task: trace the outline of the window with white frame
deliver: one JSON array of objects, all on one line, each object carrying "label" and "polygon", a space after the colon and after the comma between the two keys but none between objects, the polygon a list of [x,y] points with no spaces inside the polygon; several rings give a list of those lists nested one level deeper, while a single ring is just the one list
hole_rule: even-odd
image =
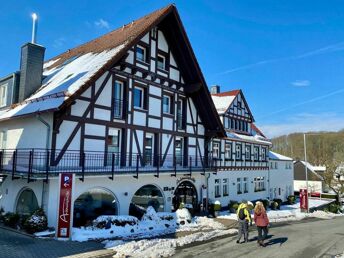
[{"label": "window with white frame", "polygon": [[171,96],[165,95],[163,97],[163,113],[168,114],[172,114],[172,111],[171,106],[172,108],[171,101],[172,103],[171,98],[172,100]]},{"label": "window with white frame", "polygon": [[232,159],[232,144],[227,142],[225,144],[225,159]]},{"label": "window with white frame", "polygon": [[0,132],[0,149],[6,149],[7,147],[7,131],[5,130],[1,131]]},{"label": "window with white frame", "polygon": [[228,196],[229,194],[228,187],[229,189],[228,182],[229,180],[226,178],[222,180],[223,186],[222,184],[223,188],[223,196]]},{"label": "window with white frame", "polygon": [[242,193],[241,178],[237,178],[237,194],[241,194]]},{"label": "window with white frame", "polygon": [[134,99],[134,107],[140,108],[144,109],[145,107],[145,92],[144,88],[138,87],[136,87],[135,86],[133,95]]},{"label": "window with white frame", "polygon": [[114,159],[114,164],[119,166],[120,156],[121,130],[119,129],[113,128],[109,128],[109,130],[107,138],[107,144],[108,158],[109,164],[112,164],[112,159]]},{"label": "window with white frame", "polygon": [[166,70],[166,57],[160,54],[158,54],[157,59],[157,68],[159,69]]},{"label": "window with white frame", "polygon": [[218,142],[213,142],[213,147],[212,151],[213,155],[213,158],[220,158],[220,143]]},{"label": "window with white frame", "polygon": [[246,145],[245,148],[245,157],[246,161],[250,161],[251,159],[251,146],[250,145]]},{"label": "window with white frame", "polygon": [[6,106],[7,102],[7,86],[8,84],[7,83],[0,86],[0,107],[2,107]]},{"label": "window with white frame", "polygon": [[219,197],[221,196],[221,192],[220,179],[215,179],[215,197]]},{"label": "window with white frame", "polygon": [[254,148],[254,159],[255,161],[259,161],[259,148],[260,147],[256,146]]},{"label": "window with white frame", "polygon": [[136,59],[140,61],[145,62],[147,61],[147,49],[145,47],[141,46],[137,46],[136,49]]},{"label": "window with white frame", "polygon": [[242,158],[242,145],[240,144],[236,144],[236,160],[241,160]]},{"label": "window with white frame", "polygon": [[255,177],[254,180],[254,190],[255,192],[264,191],[265,189],[265,178],[263,177]]},{"label": "window with white frame", "polygon": [[243,189],[244,193],[248,193],[248,177],[244,177],[243,180]]}]

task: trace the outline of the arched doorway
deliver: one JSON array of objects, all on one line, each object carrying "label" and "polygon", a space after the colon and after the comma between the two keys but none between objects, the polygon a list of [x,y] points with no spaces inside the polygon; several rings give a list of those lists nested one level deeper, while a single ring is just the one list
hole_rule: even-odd
[{"label": "arched doorway", "polygon": [[149,184],[142,187],[136,191],[131,201],[129,209],[129,215],[134,216],[140,219],[142,217],[146,210],[148,206],[151,206],[158,212],[164,211],[164,198],[162,192],[157,186]]},{"label": "arched doorway", "polygon": [[118,215],[118,203],[114,195],[109,191],[105,189],[101,188],[94,188],[87,191],[82,194],[75,200],[74,205],[73,227],[87,226],[91,224],[93,220],[102,215]]},{"label": "arched doorway", "polygon": [[195,187],[191,182],[187,181],[182,181],[177,187],[174,193],[173,202],[173,206],[174,210],[175,210],[179,209],[180,203],[184,203],[185,208],[188,208],[191,212],[199,210],[198,209],[198,202],[197,191]]},{"label": "arched doorway", "polygon": [[21,191],[17,199],[16,208],[16,213],[23,215],[29,215],[35,211],[39,208],[38,203],[36,196],[33,191],[33,190],[29,188],[25,188],[25,189]]}]

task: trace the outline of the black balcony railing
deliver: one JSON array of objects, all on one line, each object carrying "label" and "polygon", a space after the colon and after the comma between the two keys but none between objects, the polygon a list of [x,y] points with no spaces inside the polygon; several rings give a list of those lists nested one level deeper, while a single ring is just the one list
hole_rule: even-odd
[{"label": "black balcony railing", "polygon": [[[0,151],[0,172],[7,174],[12,175],[12,178],[25,177],[29,181],[35,178],[42,177],[48,178],[51,175],[56,175],[62,172],[69,172],[79,174],[83,177],[87,175],[107,174],[113,180],[114,175],[127,174],[131,174],[136,178],[143,173],[153,173],[157,178],[162,173],[170,173],[172,177],[182,173],[190,175],[195,172],[202,173],[209,171],[216,171],[228,169],[238,169],[244,167],[241,163],[239,168],[232,160],[231,163],[209,157],[193,156],[152,154],[148,156],[135,153],[110,153],[91,151],[84,152],[76,151],[66,151],[62,153],[58,150],[32,149],[17,149],[15,150],[4,150]],[[263,169],[267,168],[267,162],[262,162],[254,167],[264,168]],[[58,159],[61,155],[63,157]]]}]

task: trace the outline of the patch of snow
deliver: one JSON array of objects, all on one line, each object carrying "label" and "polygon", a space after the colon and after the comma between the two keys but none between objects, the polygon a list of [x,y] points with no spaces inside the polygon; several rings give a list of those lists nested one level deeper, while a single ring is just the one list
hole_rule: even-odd
[{"label": "patch of snow", "polygon": [[38,237],[46,237],[51,235],[55,235],[55,231],[53,231],[45,230],[47,231],[43,231],[34,233],[35,236]]},{"label": "patch of snow", "polygon": [[217,110],[218,114],[222,114],[226,112],[228,108],[231,104],[235,98],[237,96],[215,96],[213,95],[211,96]]},{"label": "patch of snow", "polygon": [[230,229],[228,230],[215,230],[208,232],[198,232],[184,237],[169,239],[157,239],[133,241],[127,242],[128,243],[122,242],[122,243],[117,241],[113,243],[110,241],[106,242],[106,248],[109,248],[115,251],[116,253],[113,257],[148,257],[146,258],[155,257],[169,257],[175,254],[175,249],[182,246],[196,242],[204,241],[221,236],[229,234],[236,234],[238,230],[234,229]]},{"label": "patch of snow", "polygon": [[[312,217],[323,219],[331,219],[337,216],[341,216],[344,214],[335,214],[323,211],[315,211],[309,214],[301,212],[299,203],[291,205],[282,205],[280,210],[268,210],[267,213],[269,219],[272,223],[276,222],[295,221],[301,220],[305,218]],[[309,199],[309,208],[315,208],[333,202],[333,200],[325,199],[315,199],[311,198],[313,199]],[[237,220],[237,214],[228,214],[228,212],[221,212],[219,218],[226,219]],[[252,216],[253,219],[253,215]]]},{"label": "patch of snow", "polygon": [[275,152],[269,151],[269,157],[270,159],[279,160],[289,161],[293,161],[293,159],[289,157],[285,156]]}]

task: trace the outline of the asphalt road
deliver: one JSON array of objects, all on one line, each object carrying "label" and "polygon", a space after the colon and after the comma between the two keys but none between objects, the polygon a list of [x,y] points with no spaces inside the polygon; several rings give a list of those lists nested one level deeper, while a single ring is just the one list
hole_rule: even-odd
[{"label": "asphalt road", "polygon": [[230,237],[206,243],[201,245],[188,247],[177,251],[175,257],[204,257],[208,258],[211,257],[215,258],[220,257],[253,257],[257,258],[270,257],[291,257],[295,258],[322,257],[333,257],[344,252],[344,217],[340,217],[330,220],[313,220],[298,222],[272,225],[269,232],[269,238],[266,242],[268,247],[258,247],[256,240],[257,233],[254,226],[251,228],[250,237],[250,243],[236,244],[236,237]]}]

